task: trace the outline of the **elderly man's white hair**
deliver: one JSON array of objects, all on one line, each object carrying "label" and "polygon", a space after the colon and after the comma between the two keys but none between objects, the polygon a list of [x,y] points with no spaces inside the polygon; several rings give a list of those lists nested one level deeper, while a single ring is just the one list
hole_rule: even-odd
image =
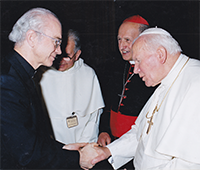
[{"label": "elderly man's white hair", "polygon": [[173,54],[177,54],[175,53],[183,51],[181,49],[181,48],[176,40],[165,30],[164,29],[155,27],[156,28],[151,28],[147,29],[141,33],[133,43],[140,37],[144,37],[147,49],[148,50],[155,50],[159,47],[161,46],[165,48],[166,49],[168,53]]},{"label": "elderly man's white hair", "polygon": [[49,10],[42,8],[33,8],[28,11],[19,18],[13,27],[11,32],[9,35],[9,40],[10,40],[16,43],[22,42],[24,41],[26,32],[30,29],[36,30],[39,31],[43,29],[47,23],[47,21],[45,17],[44,16],[52,15],[53,16],[59,20],[57,16]]}]

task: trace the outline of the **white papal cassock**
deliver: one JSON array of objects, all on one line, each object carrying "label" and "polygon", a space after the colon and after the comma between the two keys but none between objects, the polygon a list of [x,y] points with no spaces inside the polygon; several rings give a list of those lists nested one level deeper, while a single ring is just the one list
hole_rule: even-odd
[{"label": "white papal cassock", "polygon": [[[70,143],[83,142],[96,142],[98,137],[99,119],[104,107],[104,103],[98,79],[93,69],[84,63],[83,59],[79,58],[75,63],[73,67],[68,70],[62,72],[54,69],[50,69],[44,73],[41,82],[42,93],[44,98],[51,121],[54,133],[56,140],[66,144]],[[77,116],[78,121],[78,125],[70,128],[67,126],[66,119],[71,116]]]},{"label": "white papal cassock", "polygon": [[[109,160],[112,165],[116,169],[130,160],[134,157],[134,165],[137,170],[145,170],[149,169],[153,170],[162,169],[164,170],[173,169],[181,170],[186,169],[200,169],[200,61],[193,59],[191,59],[187,62],[188,57],[182,54],[181,55],[169,73],[162,81],[159,87],[155,91],[146,104],[140,113],[135,125],[132,126],[132,129],[125,134],[120,138],[107,146],[111,150],[112,156]],[[153,125],[147,135],[147,132],[148,125],[146,115],[149,110],[149,117],[152,114],[151,105],[154,99],[158,94],[158,107],[161,104],[159,111],[155,113],[153,120]],[[187,63],[180,73],[180,76],[177,75],[186,62]],[[169,93],[167,92],[170,87]],[[165,94],[166,98],[164,99]],[[163,103],[161,103],[163,99]]]}]

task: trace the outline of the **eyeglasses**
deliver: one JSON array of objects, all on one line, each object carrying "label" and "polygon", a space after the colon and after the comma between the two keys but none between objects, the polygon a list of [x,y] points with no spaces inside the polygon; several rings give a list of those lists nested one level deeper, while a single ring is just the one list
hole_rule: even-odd
[{"label": "eyeglasses", "polygon": [[64,55],[63,58],[69,58],[70,60],[73,59],[77,52],[77,50],[71,58],[68,53],[65,57]]},{"label": "eyeglasses", "polygon": [[41,32],[37,31],[35,31],[35,32],[47,37],[53,40],[54,40],[55,44],[55,48],[59,48],[57,47],[60,46],[62,42],[62,40],[61,39],[57,39],[49,36]]}]

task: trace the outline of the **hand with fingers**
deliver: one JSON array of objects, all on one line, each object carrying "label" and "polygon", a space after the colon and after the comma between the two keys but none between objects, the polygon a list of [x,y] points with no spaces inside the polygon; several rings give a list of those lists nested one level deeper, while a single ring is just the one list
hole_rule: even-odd
[{"label": "hand with fingers", "polygon": [[101,132],[103,133],[99,133],[101,134],[99,135],[97,143],[101,146],[105,147],[107,145],[111,143],[111,139],[108,133],[104,132]]},{"label": "hand with fingers", "polygon": [[92,168],[95,164],[93,164],[92,165],[91,160],[98,156],[98,154],[95,148],[96,147],[99,145],[96,143],[75,143],[73,144],[69,144],[64,146],[63,149],[74,150],[75,150],[79,151],[80,156],[80,160],[79,163],[82,169],[87,170]]},{"label": "hand with fingers", "polygon": [[111,155],[111,154],[110,150],[106,147],[99,146],[95,146],[94,149],[96,150],[97,156],[95,157],[91,160],[91,164],[94,165],[99,162],[104,160],[110,157]]}]

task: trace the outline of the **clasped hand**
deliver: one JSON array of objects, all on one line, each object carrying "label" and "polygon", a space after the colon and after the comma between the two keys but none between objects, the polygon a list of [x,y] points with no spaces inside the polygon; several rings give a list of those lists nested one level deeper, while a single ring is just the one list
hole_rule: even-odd
[{"label": "clasped hand", "polygon": [[75,150],[79,151],[80,157],[79,163],[82,169],[87,170],[93,168],[94,165],[99,162],[103,160],[108,158],[111,154],[108,148],[106,147],[102,147],[100,146],[96,143],[75,143],[73,144],[69,144],[64,146],[63,149],[71,150]]}]

